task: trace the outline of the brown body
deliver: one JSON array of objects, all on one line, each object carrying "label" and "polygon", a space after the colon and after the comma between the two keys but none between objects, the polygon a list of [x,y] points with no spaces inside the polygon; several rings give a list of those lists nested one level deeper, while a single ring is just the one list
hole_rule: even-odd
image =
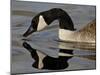
[{"label": "brown body", "polygon": [[95,43],[96,35],[96,21],[94,19],[93,21],[89,23],[82,29],[77,32],[80,36],[83,36],[79,39],[81,39],[89,41],[94,41]]},{"label": "brown body", "polygon": [[59,32],[59,38],[64,41],[68,41],[79,42],[84,42],[91,43],[95,43],[96,35],[96,21],[94,20],[92,21],[85,26],[85,27],[81,29],[76,31],[72,31],[64,29],[60,29]]}]

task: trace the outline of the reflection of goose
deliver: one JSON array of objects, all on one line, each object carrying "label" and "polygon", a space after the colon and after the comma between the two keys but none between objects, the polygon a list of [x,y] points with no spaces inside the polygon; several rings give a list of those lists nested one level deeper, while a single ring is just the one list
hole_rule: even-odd
[{"label": "reflection of goose", "polygon": [[73,57],[78,57],[87,59],[91,60],[95,60],[95,55],[77,55],[73,54],[73,50],[71,49],[60,49],[59,54],[58,52],[59,57],[58,58],[54,58],[47,55],[41,52],[40,51],[33,48],[26,42],[23,43],[24,48],[25,48],[30,52],[32,57],[35,61],[32,66],[35,68],[40,69],[56,70],[64,69],[68,67],[69,65],[68,60]]},{"label": "reflection of goose", "polygon": [[[32,66],[39,69],[43,69],[56,70],[64,69],[68,67],[68,60],[73,56],[60,56],[58,58],[54,58],[44,54],[44,53],[41,52],[37,50],[32,48],[28,43],[24,42],[23,45],[31,54],[32,57],[35,61]],[[72,55],[73,53],[72,54],[73,50],[66,50],[60,49],[60,53],[68,53],[70,55],[71,54]]]},{"label": "reflection of goose", "polygon": [[55,20],[57,20],[55,19],[59,20],[59,28],[60,26],[59,31],[59,37],[61,40],[68,41],[72,41],[76,42],[74,41],[81,42],[86,42],[95,43],[95,31],[96,25],[95,27],[96,23],[95,20],[88,24],[87,26],[80,30],[76,31],[75,31],[73,23],[70,17],[64,10],[57,8],[53,8],[53,9],[39,13],[38,15],[33,18],[31,25],[27,31],[25,32],[23,36],[25,36],[25,37],[29,35],[34,32],[42,30],[44,28]]}]

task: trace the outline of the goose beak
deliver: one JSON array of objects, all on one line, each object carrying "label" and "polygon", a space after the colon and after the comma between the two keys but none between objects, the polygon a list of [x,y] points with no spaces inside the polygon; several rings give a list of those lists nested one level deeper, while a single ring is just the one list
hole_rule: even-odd
[{"label": "goose beak", "polygon": [[29,28],[23,35],[25,37],[29,36],[31,34],[37,30],[33,29],[32,24]]},{"label": "goose beak", "polygon": [[25,48],[30,52],[32,52],[32,48],[28,43],[24,42],[23,45],[24,49]]}]

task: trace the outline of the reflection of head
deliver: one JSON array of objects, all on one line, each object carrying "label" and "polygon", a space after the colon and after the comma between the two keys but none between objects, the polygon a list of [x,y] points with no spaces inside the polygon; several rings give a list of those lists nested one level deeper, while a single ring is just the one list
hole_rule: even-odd
[{"label": "reflection of head", "polygon": [[[38,66],[42,64],[39,64],[39,59],[42,59],[38,56],[39,54],[40,53],[41,53],[43,56],[43,52],[42,54],[41,52],[37,52],[35,48],[34,50],[28,43],[24,42],[23,45],[31,54],[32,57],[35,61],[32,66],[35,68],[42,69],[54,70],[58,70],[67,68],[68,66],[68,60],[72,57],[59,56],[59,58],[54,58],[44,54],[45,56],[41,61],[42,61],[43,67],[42,68],[38,68],[40,67]],[[62,53],[73,54],[73,50],[70,50],[60,49],[61,54]]]}]

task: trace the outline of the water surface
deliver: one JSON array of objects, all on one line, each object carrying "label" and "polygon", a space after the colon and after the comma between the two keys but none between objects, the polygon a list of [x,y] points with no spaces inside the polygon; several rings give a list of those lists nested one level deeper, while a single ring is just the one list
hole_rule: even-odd
[{"label": "water surface", "polygon": [[[11,12],[12,12],[11,17],[11,32],[12,40],[11,38],[12,45],[11,49],[12,57],[12,68],[11,66],[12,73],[24,73],[39,72],[52,71],[50,70],[39,70],[35,68],[32,67],[32,63],[34,62],[34,59],[32,59],[30,53],[22,46],[23,40],[23,33],[27,30],[30,25],[32,18],[37,14],[42,11],[49,10],[47,9],[55,8],[55,7],[64,9],[71,17],[74,23],[76,29],[79,29],[83,27],[92,20],[95,19],[95,6],[85,6],[81,5],[63,4],[52,4],[40,3],[26,2],[12,1],[12,5]],[[88,44],[83,44],[64,42],[59,42],[55,41],[58,40],[58,22],[56,19],[50,26],[46,28],[42,31],[41,32],[37,32],[26,38],[32,40],[28,42],[32,47],[43,52],[48,55],[52,57],[57,58],[58,56],[59,50],[60,48],[67,49],[72,49],[75,56],[70,59],[69,58],[68,64],[69,62],[69,67],[64,70],[66,70],[91,69],[95,69],[96,66],[94,65],[96,64],[95,57],[96,53],[95,52],[95,45]],[[60,44],[60,47],[59,45]]]}]

